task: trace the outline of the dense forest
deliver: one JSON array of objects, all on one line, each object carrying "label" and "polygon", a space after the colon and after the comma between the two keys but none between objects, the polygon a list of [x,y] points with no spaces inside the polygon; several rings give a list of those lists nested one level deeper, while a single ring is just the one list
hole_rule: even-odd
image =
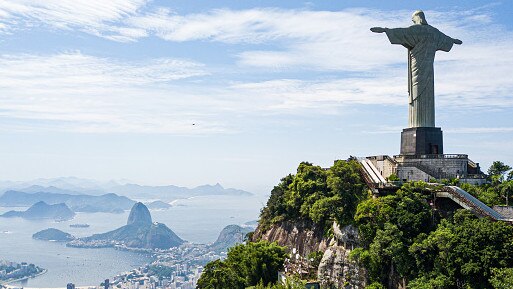
[{"label": "dense forest", "polygon": [[[399,190],[388,195],[372,196],[360,176],[358,160],[352,159],[336,161],[328,170],[303,161],[295,174],[286,176],[275,186],[267,203],[261,212],[259,227],[264,230],[285,221],[303,221],[323,228],[325,236],[330,237],[333,221],[341,226],[352,225],[359,229],[360,246],[352,251],[350,257],[368,270],[369,288],[388,288],[398,283],[412,288],[513,288],[513,226],[504,222],[495,222],[486,218],[478,218],[468,211],[462,209],[443,215],[433,206],[433,192],[437,185],[420,182],[405,183]],[[284,285],[276,284],[278,271],[282,269],[288,250],[273,243],[261,241],[238,245],[230,250],[226,259],[209,263],[198,283],[198,288],[273,288],[301,288],[301,281],[293,281]],[[488,169],[489,183],[479,186],[459,184],[458,180],[441,180],[438,182],[458,185],[490,206],[509,204],[513,189],[513,172],[509,166],[497,161]]]}]

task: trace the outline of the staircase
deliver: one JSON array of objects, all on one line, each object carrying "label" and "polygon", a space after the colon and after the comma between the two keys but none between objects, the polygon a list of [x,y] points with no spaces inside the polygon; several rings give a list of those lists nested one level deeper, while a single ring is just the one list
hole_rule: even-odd
[{"label": "staircase", "polygon": [[378,170],[371,161],[366,158],[358,158],[359,163],[360,162],[361,166],[360,170],[363,178],[369,188],[374,189],[380,188],[384,187],[387,182],[384,178],[379,172]]},{"label": "staircase", "polygon": [[436,191],[436,197],[449,198],[458,204],[465,209],[469,210],[480,216],[485,217],[491,218],[495,220],[506,221],[512,221],[486,205],[476,198],[464,190],[459,187],[455,186],[443,186],[440,190]]}]

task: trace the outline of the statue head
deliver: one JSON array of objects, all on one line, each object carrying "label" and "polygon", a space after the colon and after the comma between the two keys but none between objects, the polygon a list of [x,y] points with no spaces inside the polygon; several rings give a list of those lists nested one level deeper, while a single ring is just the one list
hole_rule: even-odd
[{"label": "statue head", "polygon": [[428,24],[426,20],[424,12],[422,10],[418,10],[414,12],[412,16],[412,20],[415,24],[419,24],[426,25]]}]

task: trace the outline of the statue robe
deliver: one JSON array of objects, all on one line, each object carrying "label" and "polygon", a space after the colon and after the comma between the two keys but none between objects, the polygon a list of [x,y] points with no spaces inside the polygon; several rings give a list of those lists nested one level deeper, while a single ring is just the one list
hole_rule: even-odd
[{"label": "statue robe", "polygon": [[387,29],[386,33],[389,40],[392,44],[400,44],[408,49],[408,58],[409,110],[409,127],[435,127],[434,91],[434,71],[433,64],[436,51],[441,50],[447,52],[451,50],[454,40],[437,29],[427,24],[419,24],[404,28]]}]

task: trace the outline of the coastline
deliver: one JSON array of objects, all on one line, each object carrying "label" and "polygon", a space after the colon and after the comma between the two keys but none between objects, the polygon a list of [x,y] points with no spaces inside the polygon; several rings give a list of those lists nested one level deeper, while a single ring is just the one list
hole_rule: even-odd
[{"label": "coastline", "polygon": [[48,272],[48,270],[47,269],[43,269],[40,273],[30,276],[20,278],[12,280],[7,281],[3,283],[0,283],[0,285],[4,286],[7,288],[20,288],[16,286],[14,286],[8,285],[14,282],[16,282],[21,281],[26,279],[35,278],[44,274]]}]

